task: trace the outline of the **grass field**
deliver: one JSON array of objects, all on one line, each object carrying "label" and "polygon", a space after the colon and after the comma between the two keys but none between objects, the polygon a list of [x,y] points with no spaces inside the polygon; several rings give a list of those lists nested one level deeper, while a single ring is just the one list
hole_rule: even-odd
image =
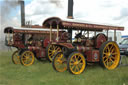
[{"label": "grass field", "polygon": [[111,71],[104,69],[101,66],[97,65],[90,65],[85,69],[84,73],[83,73],[79,75],[73,75],[67,71],[62,73],[56,72],[52,67],[51,63],[47,62],[49,61],[40,62],[36,60],[34,64],[30,66],[26,67],[19,64],[20,65],[14,65],[11,60],[11,56],[12,52],[4,52],[4,51],[0,53],[0,85],[128,85],[128,66],[124,67],[124,66],[116,68],[115,70],[111,70]]}]

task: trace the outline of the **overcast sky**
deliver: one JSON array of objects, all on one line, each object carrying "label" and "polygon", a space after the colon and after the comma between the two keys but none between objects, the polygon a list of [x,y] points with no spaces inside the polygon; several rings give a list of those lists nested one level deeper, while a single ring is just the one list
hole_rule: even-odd
[{"label": "overcast sky", "polygon": [[[125,27],[125,31],[121,33],[124,35],[128,35],[128,0],[74,0],[74,14],[73,12],[74,19],[84,20],[86,21],[102,23],[118,25],[123,26]],[[25,0],[25,9],[26,21],[31,20],[33,24],[39,24],[41,25],[44,20],[49,17],[56,16],[62,18],[66,18],[67,16],[67,14],[68,0]],[[11,8],[9,12],[6,12],[9,10],[3,9],[5,10],[1,10],[6,6],[9,5],[5,1],[10,1],[8,2],[15,3],[11,0],[7,0],[3,1],[4,0],[0,0],[1,7],[0,8],[0,16],[1,22],[0,22],[2,27],[8,26],[20,26],[20,9],[18,5],[14,6],[14,4],[13,5],[14,7],[13,8],[9,7],[7,8]],[[2,18],[3,16],[5,20],[4,20],[5,22],[4,23]],[[2,6],[4,3],[4,7]],[[19,0],[14,0],[17,1]],[[2,29],[1,32],[2,34]],[[6,18],[5,16],[6,14]]]}]

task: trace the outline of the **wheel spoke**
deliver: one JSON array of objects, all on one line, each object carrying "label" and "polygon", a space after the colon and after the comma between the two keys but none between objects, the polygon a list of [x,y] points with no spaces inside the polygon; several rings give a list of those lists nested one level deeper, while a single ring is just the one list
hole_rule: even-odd
[{"label": "wheel spoke", "polygon": [[104,55],[107,55],[107,53],[103,52]]},{"label": "wheel spoke", "polygon": [[73,66],[71,66],[72,71],[75,67],[74,63]]},{"label": "wheel spoke", "polygon": [[115,57],[112,56],[111,58],[115,60]]},{"label": "wheel spoke", "polygon": [[70,61],[73,63],[75,62],[75,59],[73,58],[72,57]]},{"label": "wheel spoke", "polygon": [[78,65],[80,69],[83,65],[83,64],[81,61]]},{"label": "wheel spoke", "polygon": [[115,62],[111,59],[113,58],[109,58],[112,63],[113,63]]},{"label": "wheel spoke", "polygon": [[81,59],[77,61],[79,62],[77,63],[79,63],[83,60]]},{"label": "wheel spoke", "polygon": [[106,47],[107,52],[110,52],[109,45]]},{"label": "wheel spoke", "polygon": [[108,48],[108,52],[110,52],[109,44],[107,50]]},{"label": "wheel spoke", "polygon": [[112,55],[117,55],[117,53],[112,53]]},{"label": "wheel spoke", "polygon": [[113,43],[110,48],[110,52],[111,51],[113,47]]},{"label": "wheel spoke", "polygon": [[76,65],[76,71],[77,73],[80,69],[79,70],[78,65]]},{"label": "wheel spoke", "polygon": [[103,60],[105,58],[108,58],[108,56],[103,56]]},{"label": "wheel spoke", "polygon": [[75,54],[74,59],[76,62],[76,56]]},{"label": "wheel spoke", "polygon": [[108,58],[106,58],[104,62],[106,63],[108,60]]},{"label": "wheel spoke", "polygon": [[108,61],[105,62],[106,66],[108,66]]},{"label": "wheel spoke", "polygon": [[113,53],[115,49],[113,48],[111,51],[111,53]]}]

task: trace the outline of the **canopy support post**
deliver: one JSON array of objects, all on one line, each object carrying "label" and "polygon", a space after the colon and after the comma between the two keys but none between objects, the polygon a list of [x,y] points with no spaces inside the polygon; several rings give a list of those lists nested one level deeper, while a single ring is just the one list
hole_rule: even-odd
[{"label": "canopy support post", "polygon": [[116,38],[116,30],[114,30],[114,41],[116,42],[117,41]]},{"label": "canopy support post", "polygon": [[9,44],[10,44],[10,40],[8,39],[10,39],[10,35],[9,30],[7,34],[8,38],[7,37],[8,41],[7,39],[8,43]]},{"label": "canopy support post", "polygon": [[57,43],[59,40],[59,25],[57,23]]},{"label": "canopy support post", "polygon": [[89,31],[87,31],[87,36],[89,39]]},{"label": "canopy support post", "polygon": [[72,43],[72,29],[69,29],[68,32],[71,36],[70,35],[70,40]]},{"label": "canopy support post", "polygon": [[52,25],[50,25],[50,43],[52,39]]},{"label": "canopy support post", "polygon": [[95,29],[94,36],[96,36],[96,31]]},{"label": "canopy support post", "polygon": [[107,38],[108,36],[108,29],[107,31]]}]

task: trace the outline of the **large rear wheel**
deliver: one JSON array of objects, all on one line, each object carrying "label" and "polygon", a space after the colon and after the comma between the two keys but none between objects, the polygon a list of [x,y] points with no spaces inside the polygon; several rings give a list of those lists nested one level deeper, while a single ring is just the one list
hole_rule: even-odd
[{"label": "large rear wheel", "polygon": [[59,53],[55,54],[55,56],[54,56],[52,64],[54,69],[59,72],[65,72],[63,71],[67,70],[67,61],[65,57],[62,52],[57,52]]},{"label": "large rear wheel", "polygon": [[20,61],[19,50],[16,50],[12,55],[12,62],[15,64],[20,64]]},{"label": "large rear wheel", "polygon": [[27,50],[25,51],[21,54],[20,60],[22,65],[27,66],[29,66],[33,64],[35,59],[34,54],[33,52]]},{"label": "large rear wheel", "polygon": [[84,55],[79,52],[74,52],[72,53],[71,53],[68,59],[68,68],[69,72],[71,72],[73,74],[81,74],[84,70],[87,64],[84,56],[82,56]]},{"label": "large rear wheel", "polygon": [[58,46],[50,44],[49,46],[48,44],[47,51],[47,57],[50,62],[54,61],[53,60],[53,56],[58,52],[61,52],[61,48]]},{"label": "large rear wheel", "polygon": [[120,61],[120,51],[118,45],[117,46],[116,42],[108,41],[104,43],[103,43],[101,47],[100,48],[100,64],[106,68],[110,70],[115,69],[118,65]]}]

